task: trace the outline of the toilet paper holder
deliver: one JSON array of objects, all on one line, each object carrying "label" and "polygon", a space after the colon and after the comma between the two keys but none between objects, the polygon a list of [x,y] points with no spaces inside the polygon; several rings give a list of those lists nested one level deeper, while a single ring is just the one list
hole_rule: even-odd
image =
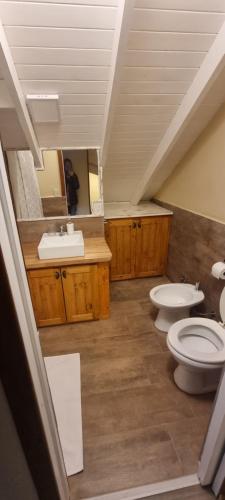
[{"label": "toilet paper holder", "polygon": [[225,259],[223,261],[215,262],[212,266],[211,271],[212,277],[213,275],[216,279],[220,279],[225,280]]}]

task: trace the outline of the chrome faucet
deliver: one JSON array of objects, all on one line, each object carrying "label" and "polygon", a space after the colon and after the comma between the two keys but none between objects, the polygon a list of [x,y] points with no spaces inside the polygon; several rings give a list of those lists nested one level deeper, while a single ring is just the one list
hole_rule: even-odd
[{"label": "chrome faucet", "polygon": [[60,229],[59,235],[62,236],[65,234],[64,230],[64,226],[62,225],[61,224]]},{"label": "chrome faucet", "polygon": [[[182,274],[180,281],[180,282],[184,284],[188,283],[188,282],[187,278],[183,275]],[[198,291],[200,286],[200,282],[196,282],[194,286],[196,291]]]}]

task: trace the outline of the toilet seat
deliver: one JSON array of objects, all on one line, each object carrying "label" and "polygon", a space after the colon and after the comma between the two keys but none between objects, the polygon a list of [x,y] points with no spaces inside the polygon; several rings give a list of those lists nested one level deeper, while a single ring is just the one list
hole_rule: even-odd
[{"label": "toilet seat", "polygon": [[170,329],[168,333],[168,344],[179,354],[186,358],[197,362],[218,365],[225,362],[225,331],[216,321],[202,318],[188,318],[176,322]]}]

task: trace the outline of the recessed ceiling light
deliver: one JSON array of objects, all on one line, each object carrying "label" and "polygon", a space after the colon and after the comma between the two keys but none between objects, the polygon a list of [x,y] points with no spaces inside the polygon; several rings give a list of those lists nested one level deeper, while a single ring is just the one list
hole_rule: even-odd
[{"label": "recessed ceiling light", "polygon": [[33,122],[38,123],[53,123],[59,121],[59,97],[57,94],[47,95],[43,94],[39,95],[32,95],[28,94],[26,97],[29,109],[31,116]]}]

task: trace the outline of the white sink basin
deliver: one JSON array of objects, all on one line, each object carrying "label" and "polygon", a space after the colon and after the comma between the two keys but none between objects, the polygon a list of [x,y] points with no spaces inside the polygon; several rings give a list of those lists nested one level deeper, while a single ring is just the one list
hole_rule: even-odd
[{"label": "white sink basin", "polygon": [[49,259],[71,257],[84,256],[84,243],[82,231],[76,231],[72,234],[65,233],[61,236],[60,233],[56,233],[52,234],[44,233],[38,246],[38,254],[40,259]]}]

